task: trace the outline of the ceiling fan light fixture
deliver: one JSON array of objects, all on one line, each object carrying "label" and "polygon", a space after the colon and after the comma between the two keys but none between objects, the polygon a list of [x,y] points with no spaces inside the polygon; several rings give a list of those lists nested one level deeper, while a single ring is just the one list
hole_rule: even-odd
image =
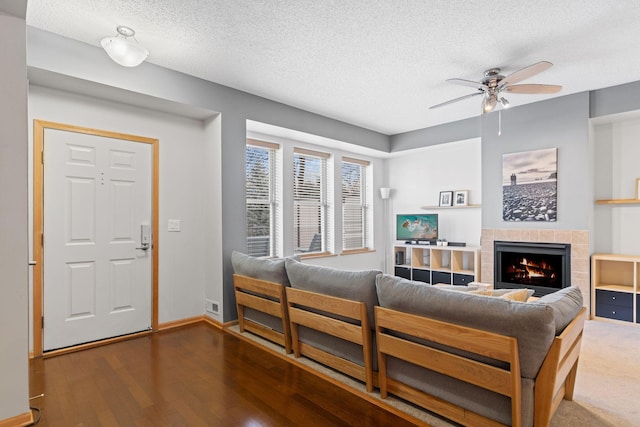
[{"label": "ceiling fan light fixture", "polygon": [[505,92],[520,94],[551,94],[559,92],[562,87],[558,85],[536,84],[515,84],[520,82],[544,71],[554,65],[547,61],[541,61],[523,68],[508,75],[506,77],[500,74],[501,68],[493,68],[485,70],[483,78],[479,81],[475,81],[457,78],[447,79],[448,82],[477,89],[478,91],[474,93],[449,100],[429,107],[431,109],[438,108],[478,95],[482,95],[481,110],[481,114],[488,113],[495,110],[499,102],[501,109],[510,108],[510,102],[500,95]]},{"label": "ceiling fan light fixture", "polygon": [[486,113],[490,112],[494,110],[496,106],[498,101],[496,95],[492,94],[487,95],[483,100],[482,107],[482,113]]},{"label": "ceiling fan light fixture", "polygon": [[116,36],[101,39],[101,45],[113,61],[122,66],[127,67],[134,67],[140,65],[149,55],[149,51],[139,44],[135,37],[135,31],[129,27],[123,26],[118,26]]}]

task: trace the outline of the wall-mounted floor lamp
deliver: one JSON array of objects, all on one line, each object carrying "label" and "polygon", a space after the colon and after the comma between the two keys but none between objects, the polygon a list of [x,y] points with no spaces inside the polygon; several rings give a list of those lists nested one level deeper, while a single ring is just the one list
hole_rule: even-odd
[{"label": "wall-mounted floor lamp", "polygon": [[389,231],[388,226],[388,200],[390,197],[391,192],[391,188],[381,187],[380,190],[380,195],[383,200],[383,214],[384,244],[384,267],[383,271],[386,275],[387,272],[388,256],[388,249],[389,245],[388,240],[388,235]]}]

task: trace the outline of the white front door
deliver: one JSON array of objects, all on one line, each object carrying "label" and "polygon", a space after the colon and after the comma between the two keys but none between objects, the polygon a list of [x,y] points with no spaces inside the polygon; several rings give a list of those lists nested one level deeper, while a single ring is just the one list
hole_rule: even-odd
[{"label": "white front door", "polygon": [[[44,330],[43,347],[45,351],[146,330],[151,327],[152,277],[151,219],[152,213],[152,146],[148,144],[57,129],[44,129],[44,231],[43,290]],[[147,236],[148,248],[143,250],[143,234]]]}]

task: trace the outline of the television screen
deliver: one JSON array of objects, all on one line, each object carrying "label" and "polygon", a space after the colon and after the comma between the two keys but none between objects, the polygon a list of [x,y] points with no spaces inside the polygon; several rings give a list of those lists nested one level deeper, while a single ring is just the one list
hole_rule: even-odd
[{"label": "television screen", "polygon": [[398,214],[396,222],[397,228],[396,239],[405,241],[412,240],[433,240],[438,238],[438,214],[433,213],[431,214]]}]

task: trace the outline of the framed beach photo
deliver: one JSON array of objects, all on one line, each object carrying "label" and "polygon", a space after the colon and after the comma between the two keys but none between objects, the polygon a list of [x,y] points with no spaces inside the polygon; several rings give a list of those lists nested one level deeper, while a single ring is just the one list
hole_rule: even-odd
[{"label": "framed beach photo", "polygon": [[452,206],[453,198],[453,191],[441,191],[440,193],[439,202],[439,206],[444,207],[448,207]]},{"label": "framed beach photo", "polygon": [[467,206],[468,204],[468,190],[456,190],[454,194],[453,201],[453,205],[456,206]]},{"label": "framed beach photo", "polygon": [[557,147],[523,152],[503,154],[503,221],[536,221],[557,222],[557,199],[558,151]]}]

